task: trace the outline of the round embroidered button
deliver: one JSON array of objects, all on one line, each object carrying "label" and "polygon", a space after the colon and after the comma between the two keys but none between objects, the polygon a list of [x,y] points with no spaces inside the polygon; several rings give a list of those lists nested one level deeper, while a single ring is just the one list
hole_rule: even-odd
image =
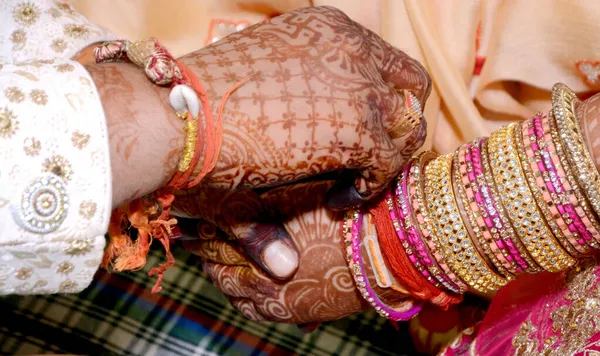
[{"label": "round embroidered button", "polygon": [[66,218],[69,206],[69,199],[66,190],[66,185],[63,179],[51,173],[48,173],[43,175],[27,187],[23,192],[19,204],[12,204],[12,209],[13,217],[18,224],[25,229],[31,232],[42,234],[53,232],[59,227]]}]

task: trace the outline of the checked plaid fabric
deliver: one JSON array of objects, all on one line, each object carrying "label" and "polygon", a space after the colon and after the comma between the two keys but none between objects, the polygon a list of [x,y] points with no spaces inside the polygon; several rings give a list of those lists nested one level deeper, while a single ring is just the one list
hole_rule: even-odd
[{"label": "checked plaid fabric", "polygon": [[[387,321],[370,312],[333,322],[323,324],[313,333],[305,334],[294,325],[271,323],[259,323],[248,320],[229,305],[225,297],[216,290],[200,270],[198,257],[178,249],[177,265],[167,271],[163,284],[164,290],[158,295],[151,295],[150,290],[154,282],[145,272],[114,274],[99,270],[91,287],[76,295],[59,295],[0,298],[0,354],[14,355],[50,353],[59,354],[112,355],[293,355],[414,355],[407,331],[399,333]],[[164,257],[154,250],[149,257],[148,266],[157,265]]]}]

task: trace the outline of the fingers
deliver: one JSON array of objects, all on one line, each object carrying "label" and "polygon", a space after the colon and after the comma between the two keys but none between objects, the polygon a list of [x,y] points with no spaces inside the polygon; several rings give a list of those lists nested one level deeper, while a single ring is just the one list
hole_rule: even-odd
[{"label": "fingers", "polygon": [[432,81],[426,69],[419,62],[400,50],[381,40],[381,45],[384,51],[381,69],[382,79],[397,90],[407,90],[414,94],[424,107],[427,99],[432,89]]},{"label": "fingers", "polygon": [[259,312],[254,303],[251,299],[243,298],[238,298],[230,297],[229,300],[233,307],[243,314],[246,317],[252,320],[257,321],[267,321],[267,319]]},{"label": "fingers", "polygon": [[374,197],[389,185],[389,184],[398,174],[404,162],[408,157],[404,157],[401,150],[392,141],[390,137],[383,128],[382,121],[382,109],[374,104],[370,114],[374,116],[366,120],[370,126],[366,129],[370,130],[373,140],[373,147],[369,151],[370,155],[368,161],[362,163],[357,176],[347,172],[344,173],[336,185],[328,192],[327,201],[328,207],[334,210],[345,210],[357,206]]},{"label": "fingers", "polygon": [[190,241],[183,241],[184,248],[185,248],[192,253],[201,257],[204,260],[202,261],[235,266],[251,266],[248,258],[244,253],[239,246],[233,243],[217,239],[215,240],[208,240],[204,241],[200,240]]},{"label": "fingers", "polygon": [[[231,236],[245,249],[248,256],[253,260],[268,274],[277,279],[286,279],[291,277],[295,272],[298,266],[298,253],[291,238],[281,224],[260,221],[267,215],[259,195],[253,191],[225,191],[204,187],[192,192],[181,192],[176,201],[178,205],[176,211],[185,216],[201,217],[211,223],[198,226],[198,237],[203,240],[209,239],[219,234],[214,229],[214,224]],[[218,261],[218,251],[209,256],[206,252],[203,256]]]},{"label": "fingers", "polygon": [[277,286],[267,279],[261,277],[249,267],[237,266],[230,266],[213,263],[203,263],[203,269],[216,288],[225,294],[231,297],[244,298],[256,298],[261,295],[265,296],[274,296],[277,292]]},{"label": "fingers", "polygon": [[296,272],[299,262],[299,254],[290,236],[281,224],[269,223],[241,223],[231,227],[233,233],[236,237],[238,242],[244,249],[250,258],[262,268],[266,273],[275,278],[280,280],[289,278]]},{"label": "fingers", "polygon": [[405,156],[411,155],[422,146],[426,137],[426,122],[423,116],[423,110],[432,88],[432,81],[427,71],[419,62],[382,40],[383,55],[380,72],[383,80],[390,88],[388,96],[391,100],[382,100],[387,115],[384,120],[386,130],[394,142]]}]

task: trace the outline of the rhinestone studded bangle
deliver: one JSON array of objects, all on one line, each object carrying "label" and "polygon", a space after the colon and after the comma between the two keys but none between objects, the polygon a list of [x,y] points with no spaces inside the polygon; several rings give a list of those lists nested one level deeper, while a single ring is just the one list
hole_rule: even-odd
[{"label": "rhinestone studded bangle", "polygon": [[454,167],[454,182],[459,205],[462,205],[462,210],[466,216],[466,222],[470,227],[477,240],[478,245],[500,274],[509,280],[515,277],[506,269],[511,267],[511,266],[494,239],[488,230],[476,199],[474,190],[476,186],[472,185],[468,175],[472,174],[472,167],[467,166],[467,153],[470,149],[471,144],[465,144],[455,151],[453,163]]},{"label": "rhinestone studded bangle", "polygon": [[[529,184],[535,184],[538,189],[541,196],[540,206],[546,206],[550,215],[545,217],[554,221],[557,228],[561,230],[560,234],[556,234],[560,240],[561,235],[564,240],[560,242],[564,244],[566,243],[577,251],[574,255],[568,248],[567,251],[575,257],[581,257],[589,254],[590,250],[583,237],[587,231],[583,223],[577,214],[573,205],[568,201],[568,197],[564,195],[564,189],[559,179],[565,176],[560,177],[557,173],[552,162],[548,161],[549,165],[547,168],[544,162],[546,156],[550,160],[548,152],[543,150],[546,145],[544,139],[541,122],[544,118],[539,114],[532,119],[521,124],[523,144],[532,170],[534,173],[535,182]],[[554,181],[551,181],[551,177],[554,177]]]},{"label": "rhinestone studded bangle", "polygon": [[[415,245],[413,240],[408,238],[406,229],[402,220],[402,219],[397,216],[397,211],[392,194],[389,190],[386,194],[385,198],[391,221],[397,236],[408,258],[413,265],[425,279],[439,288],[440,285],[434,281],[428,270],[423,265],[415,252],[413,250]],[[402,179],[402,175],[401,173],[400,179]]]},{"label": "rhinestone studded bangle", "polygon": [[409,179],[410,198],[414,217],[423,238],[429,248],[429,250],[440,268],[440,274],[448,284],[452,286],[455,293],[464,293],[469,288],[449,267],[441,252],[441,246],[437,237],[431,233],[431,217],[425,207],[424,176],[423,172],[426,164],[438,156],[432,152],[423,152],[418,158],[411,172]]},{"label": "rhinestone studded bangle", "polygon": [[[503,254],[506,261],[506,268],[511,274],[516,276],[525,270],[528,264],[523,258],[514,243],[515,237],[514,231],[506,229],[503,222],[506,218],[502,206],[498,201],[498,194],[491,188],[487,184],[481,159],[481,151],[479,147],[483,144],[481,138],[468,145],[465,154],[465,159],[467,164],[468,180],[473,189],[473,193],[486,229],[492,236],[497,246]],[[525,251],[525,245],[521,248]]]},{"label": "rhinestone studded bangle", "polygon": [[426,208],[434,221],[430,229],[433,235],[437,237],[442,247],[441,252],[450,266],[465,283],[475,290],[484,293],[495,291],[506,284],[507,280],[491,270],[475,247],[470,239],[457,207],[457,203],[453,193],[451,178],[452,160],[452,155],[443,155],[430,162],[425,171],[425,186]]},{"label": "rhinestone studded bangle", "polygon": [[554,185],[558,192],[565,192],[558,196],[565,205],[569,203],[574,206],[576,214],[585,225],[587,232],[581,235],[586,243],[593,249],[600,249],[600,225],[596,217],[594,212],[577,181],[569,164],[555,124],[554,120],[549,119],[547,120],[542,120],[542,126],[545,139],[545,147],[543,148],[547,153],[544,160],[544,165],[549,168],[550,180]]},{"label": "rhinestone studded bangle", "polygon": [[575,112],[575,105],[579,102],[574,92],[569,89],[566,85],[559,83],[554,85],[552,94],[553,110],[553,114],[560,137],[566,147],[567,158],[576,173],[576,178],[590,202],[597,215],[600,216],[600,174],[595,166],[593,158],[588,150],[579,124]]},{"label": "rhinestone studded bangle", "polygon": [[[555,208],[546,190],[546,186],[537,178],[541,177],[541,173],[536,161],[531,145],[529,130],[529,120],[518,124],[515,128],[515,142],[522,170],[538,208],[542,215],[548,227],[556,239],[567,253],[573,257],[581,257],[582,255],[572,243],[566,235],[561,226],[566,226],[562,217]],[[553,214],[552,209],[556,210],[556,214]]]},{"label": "rhinestone studded bangle", "polygon": [[439,266],[429,251],[412,217],[412,208],[410,202],[408,181],[415,159],[411,159],[405,167],[401,176],[397,179],[396,186],[396,199],[398,207],[398,214],[403,225],[412,248],[412,252],[418,259],[417,269],[422,273],[431,284],[440,289],[445,288],[453,292],[458,292],[458,288],[454,285],[450,279],[442,273]]},{"label": "rhinestone studded bangle", "polygon": [[524,176],[516,147],[515,138],[516,125],[512,124],[492,133],[489,139],[488,152],[492,174],[503,204],[507,211],[510,219],[517,232],[519,237],[531,255],[541,267],[550,272],[556,272],[566,269],[574,264],[575,260],[565,252],[555,239],[542,217]]},{"label": "rhinestone studded bangle", "polygon": [[470,151],[472,164],[478,188],[481,194],[485,209],[489,218],[486,222],[494,238],[508,250],[507,258],[512,257],[517,265],[512,271],[516,276],[524,271],[534,273],[541,271],[541,270],[529,255],[526,248],[518,238],[516,232],[509,220],[492,177],[492,172],[489,164],[487,155],[482,153],[487,151],[487,139],[481,139],[472,146]]}]

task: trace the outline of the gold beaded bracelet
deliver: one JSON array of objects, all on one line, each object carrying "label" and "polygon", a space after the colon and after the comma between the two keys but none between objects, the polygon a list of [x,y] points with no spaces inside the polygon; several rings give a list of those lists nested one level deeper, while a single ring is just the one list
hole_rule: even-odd
[{"label": "gold beaded bracelet", "polygon": [[431,217],[434,221],[431,233],[436,236],[442,247],[440,251],[450,266],[465,283],[475,290],[484,293],[493,292],[505,285],[507,280],[499,275],[488,266],[472,242],[458,210],[451,179],[452,155],[443,155],[432,161],[427,167],[425,173],[425,192],[427,208]]},{"label": "gold beaded bracelet", "polygon": [[516,147],[515,136],[516,125],[512,124],[493,132],[489,138],[488,153],[492,174],[503,204],[514,227],[519,237],[531,255],[541,267],[550,272],[562,271],[575,264],[575,260],[564,251],[546,224],[535,202],[529,186],[528,187]]}]

